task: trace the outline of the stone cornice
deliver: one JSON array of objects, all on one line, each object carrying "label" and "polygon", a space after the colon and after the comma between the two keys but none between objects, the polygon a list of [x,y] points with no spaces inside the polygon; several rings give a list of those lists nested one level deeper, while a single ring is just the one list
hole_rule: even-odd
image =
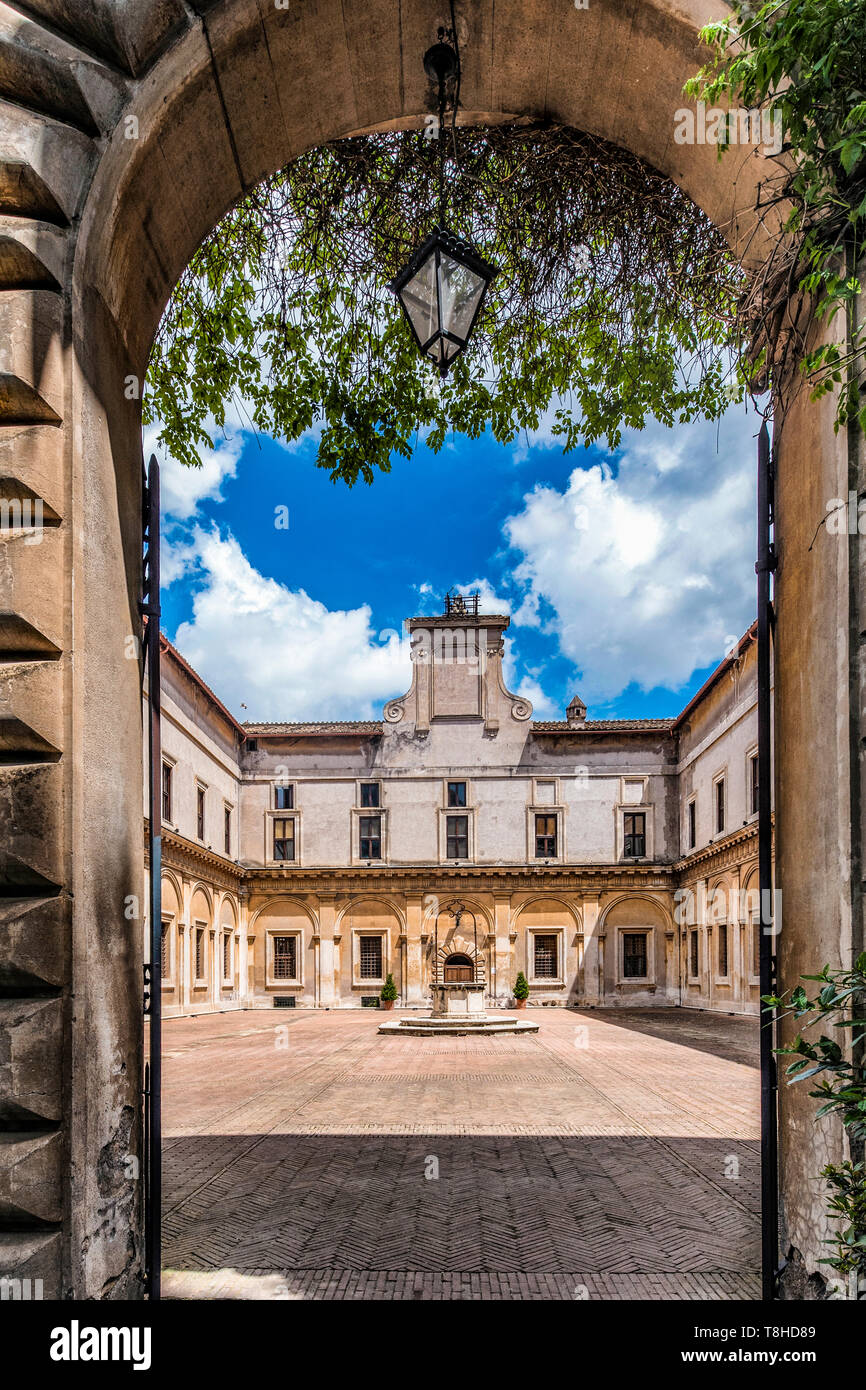
[{"label": "stone cornice", "polygon": [[[217,886],[235,891],[246,877],[247,871],[240,865],[217,854],[203,846],[189,840],[164,827],[162,833],[163,867],[169,867],[191,876],[201,877],[206,875]],[[144,832],[145,836],[145,862],[148,858],[147,847],[148,823],[145,818]]]},{"label": "stone cornice", "polygon": [[523,866],[469,866],[457,869],[439,865],[369,869],[365,867],[343,868],[248,869],[245,881],[248,893],[273,893],[277,892],[314,893],[325,891],[339,894],[383,891],[413,893],[426,892],[457,893],[470,890],[491,893],[540,890],[565,892],[584,891],[592,893],[640,888],[666,891],[673,887],[673,868],[668,865],[633,866],[604,865],[534,868]]},{"label": "stone cornice", "polygon": [[758,854],[758,824],[756,820],[729,835],[677,861],[673,867],[678,875],[685,879],[692,879],[735,867]]}]

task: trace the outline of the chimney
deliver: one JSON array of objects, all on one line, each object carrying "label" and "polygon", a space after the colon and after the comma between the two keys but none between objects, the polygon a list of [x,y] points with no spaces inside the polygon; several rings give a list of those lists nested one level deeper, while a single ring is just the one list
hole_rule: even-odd
[{"label": "chimney", "polygon": [[580,727],[586,722],[586,706],[577,694],[575,695],[567,708],[567,722],[569,727]]}]

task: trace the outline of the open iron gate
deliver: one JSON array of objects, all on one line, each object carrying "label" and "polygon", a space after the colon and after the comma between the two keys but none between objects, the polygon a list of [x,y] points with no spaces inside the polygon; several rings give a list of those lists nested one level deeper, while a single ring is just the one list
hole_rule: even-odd
[{"label": "open iron gate", "polygon": [[155,456],[151,456],[143,481],[143,579],[140,605],[148,691],[148,740],[149,762],[148,832],[149,897],[148,912],[150,939],[149,960],[144,963],[144,1012],[149,1034],[148,1051],[144,1064],[143,1111],[143,1183],[146,1289],[151,1300],[160,1297],[162,1140],[161,1125],[161,957],[162,953],[161,860],[162,764],[160,742],[161,697],[160,688],[160,511],[159,466]]}]

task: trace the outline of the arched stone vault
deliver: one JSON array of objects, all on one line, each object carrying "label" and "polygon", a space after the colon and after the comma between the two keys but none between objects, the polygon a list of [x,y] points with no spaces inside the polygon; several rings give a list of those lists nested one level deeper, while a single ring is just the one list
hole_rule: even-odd
[{"label": "arched stone vault", "polygon": [[[122,917],[126,897],[142,891],[140,667],[129,659],[129,637],[139,632],[141,443],[138,392],[152,337],[172,285],[205,233],[244,191],[313,143],[372,128],[418,126],[435,104],[420,58],[449,12],[443,0],[369,0],[364,6],[318,0],[152,0],[0,0],[0,461],[4,478],[42,498],[50,521],[37,547],[7,536],[0,602],[7,738],[0,871],[6,894],[22,904],[0,924],[0,981],[27,979],[33,994],[0,1015],[3,1049],[17,1057],[0,1104],[38,1106],[27,1119],[51,1136],[31,1160],[12,1143],[3,1146],[0,1192],[22,1214],[14,1230],[0,1228],[0,1268],[44,1278],[46,1295],[135,1297],[141,1290],[140,1192],[122,1173],[124,1146],[137,1147],[141,1037],[141,946]],[[861,939],[859,875],[859,635],[863,630],[856,541],[810,545],[828,500],[863,487],[860,443],[833,432],[833,401],[808,407],[801,399],[788,418],[780,449],[777,729],[785,757],[777,784],[778,873],[789,924],[780,944],[784,979],[825,959],[848,958]],[[726,10],[722,0],[595,0],[585,11],[561,0],[457,0],[466,121],[546,115],[627,146],[676,180],[722,228],[741,255],[759,264],[765,243],[753,209],[763,161],[749,153],[675,144],[672,134],[683,82],[701,62],[698,27]],[[782,1149],[783,1186],[790,1237],[813,1264],[820,1257],[812,1176],[834,1149],[816,1153],[808,1101],[786,1097],[800,1136]],[[836,866],[829,879],[811,872],[803,845],[818,842]],[[105,1161],[113,1153],[121,1167],[105,1182]]]}]

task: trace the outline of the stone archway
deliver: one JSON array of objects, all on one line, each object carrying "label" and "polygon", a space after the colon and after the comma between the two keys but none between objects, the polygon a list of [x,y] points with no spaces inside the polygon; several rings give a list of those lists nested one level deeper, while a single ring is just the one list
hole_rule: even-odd
[{"label": "stone archway", "polygon": [[[44,501],[49,522],[38,547],[10,539],[0,614],[9,731],[1,872],[7,893],[22,904],[1,926],[2,979],[30,980],[33,994],[2,1015],[17,1058],[4,1100],[51,1133],[51,1142],[13,1168],[18,1229],[0,1234],[6,1265],[43,1280],[48,1295],[132,1297],[141,1292],[140,1192],[123,1167],[140,1093],[141,947],[123,915],[125,901],[141,891],[140,667],[129,647],[140,629],[140,385],[155,327],[172,285],[201,239],[241,193],[311,144],[376,127],[420,126],[432,102],[419,59],[445,15],[424,0],[376,0],[357,8],[331,0],[189,0],[28,0],[28,18],[8,20],[0,36],[3,140],[0,150],[1,285],[0,438],[5,478]],[[798,400],[779,439],[777,733],[786,753],[777,788],[777,869],[787,923],[780,946],[783,982],[824,959],[848,959],[861,941],[859,863],[861,608],[856,542],[810,546],[827,501],[861,487],[862,442],[833,433],[833,402]],[[723,229],[744,257],[759,264],[764,240],[753,209],[761,161],[734,152],[719,164],[712,147],[676,145],[672,136],[683,83],[699,64],[698,28],[725,7],[722,0],[597,0],[585,11],[564,0],[458,0],[465,121],[543,114],[627,146],[678,182]],[[811,1177],[830,1153],[816,1152],[808,1099],[785,1095],[799,1135],[782,1149],[782,1178],[789,1237],[815,1268],[821,1236]],[[803,845],[832,843],[840,871],[830,881],[812,876]],[[53,757],[35,762],[31,750],[47,744]]]}]

